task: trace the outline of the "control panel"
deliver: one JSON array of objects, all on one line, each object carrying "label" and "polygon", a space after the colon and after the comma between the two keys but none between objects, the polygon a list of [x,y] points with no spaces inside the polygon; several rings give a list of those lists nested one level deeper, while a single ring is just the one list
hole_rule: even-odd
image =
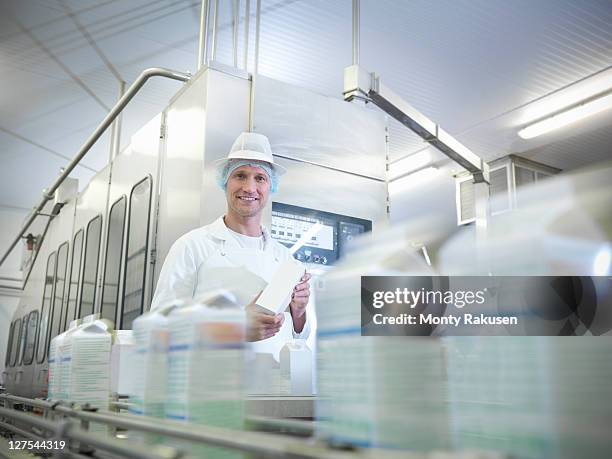
[{"label": "control panel", "polygon": [[294,251],[294,257],[302,262],[323,265],[332,265],[341,257],[346,246],[355,236],[371,230],[372,221],[317,210],[280,203],[272,202],[272,214],[271,237]]}]

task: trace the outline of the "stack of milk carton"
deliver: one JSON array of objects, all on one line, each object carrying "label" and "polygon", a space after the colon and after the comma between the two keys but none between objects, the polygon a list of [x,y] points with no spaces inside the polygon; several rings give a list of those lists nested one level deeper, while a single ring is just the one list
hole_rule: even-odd
[{"label": "stack of milk carton", "polygon": [[[129,399],[130,403],[129,412],[136,415],[142,415],[160,418],[165,418],[165,406],[167,390],[167,365],[169,336],[168,325],[168,316],[179,304],[174,304],[167,307],[148,312],[135,319],[133,323],[134,355],[134,376]],[[133,433],[132,438],[149,443],[160,443],[163,439],[158,435]]]},{"label": "stack of milk carton", "polygon": [[[96,315],[85,317],[80,325],[76,320],[72,322],[68,330],[54,338],[51,345],[49,362],[50,366],[49,389],[50,399],[70,401],[80,405],[88,404],[91,408],[108,409],[110,400],[110,381],[111,377],[110,362],[112,339],[112,326],[106,321],[98,319]],[[105,426],[90,424],[90,430],[100,432],[106,431]]]},{"label": "stack of milk carton", "polygon": [[[223,290],[211,293],[191,304],[178,301],[168,306],[147,313],[134,320],[135,364],[135,379],[130,397],[131,413],[185,422],[236,429],[242,429],[244,422],[245,313],[237,304],[236,297]],[[190,451],[196,455],[212,455],[216,457],[239,457],[232,453],[208,447]],[[154,436],[139,437],[150,443],[160,442],[161,438]]]},{"label": "stack of milk carton", "polygon": [[[519,208],[489,219],[486,239],[476,241],[469,232],[459,232],[443,245],[439,254],[440,267],[444,274],[514,276],[548,276],[537,279],[542,299],[527,298],[520,289],[505,297],[502,290],[497,292],[498,310],[508,310],[509,305],[517,304],[528,321],[525,330],[537,330],[536,324],[544,319],[551,323],[548,334],[560,333],[563,328],[581,336],[499,336],[451,337],[443,339],[448,356],[449,394],[457,447],[501,450],[521,458],[593,458],[610,456],[609,421],[612,417],[612,340],[607,336],[587,336],[608,331],[605,327],[612,291],[609,279],[612,227],[608,203],[612,188],[610,163],[599,168],[561,175],[521,189],[517,193]],[[557,305],[549,301],[564,295],[553,286],[558,282],[570,287],[563,276],[582,276],[573,280],[574,305],[559,300]],[[542,314],[541,303],[556,307]]]},{"label": "stack of milk carton", "polygon": [[[230,293],[222,292],[212,293],[206,298],[197,303],[173,310],[168,319],[169,340],[166,418],[175,420],[240,430],[244,423],[244,399],[245,393],[244,374],[245,312],[235,304],[235,299]],[[197,455],[233,458],[242,456],[232,452],[209,447],[203,447],[191,453]]]},{"label": "stack of milk carton", "polygon": [[448,407],[446,401],[445,357],[440,340],[433,338],[383,337],[361,337],[361,292],[360,275],[397,275],[432,274],[424,262],[407,241],[402,248],[402,234],[382,234],[379,239],[355,252],[319,283],[316,288],[318,329],[318,392],[317,417],[321,422],[320,434],[336,443],[428,451],[434,449],[448,449],[451,440]]}]

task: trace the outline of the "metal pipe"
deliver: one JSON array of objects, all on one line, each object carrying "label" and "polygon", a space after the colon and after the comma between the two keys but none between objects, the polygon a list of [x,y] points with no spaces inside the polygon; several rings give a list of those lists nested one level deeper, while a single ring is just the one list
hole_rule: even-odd
[{"label": "metal pipe", "polygon": [[127,402],[111,402],[111,405],[114,409],[119,410],[127,410],[134,404]]},{"label": "metal pipe", "polygon": [[0,283],[0,289],[15,290],[22,290],[22,287],[19,287],[7,285],[1,285]]},{"label": "metal pipe", "polygon": [[146,82],[150,78],[154,76],[159,76],[185,82],[189,80],[190,75],[185,73],[163,68],[150,68],[143,71],[110,111],[83,145],[77,154],[54,183],[43,195],[42,202],[35,208],[15,239],[11,243],[0,261],[1,266],[33,222],[36,218],[38,213],[42,211],[47,201],[53,198],[54,193],[95,143],[103,134],[113,121],[121,112]]},{"label": "metal pipe", "polygon": [[260,39],[260,30],[261,8],[261,0],[257,0],[256,5],[256,31],[255,36],[254,65],[254,69],[253,73],[255,76],[258,72],[259,53]]},{"label": "metal pipe", "polygon": [[25,438],[27,438],[35,441],[37,440],[41,440],[43,437],[34,434],[26,431],[10,424],[0,421],[0,427],[13,432]]},{"label": "metal pipe", "polygon": [[0,415],[6,418],[11,418],[17,421],[25,423],[31,425],[48,432],[52,433],[56,431],[57,427],[53,422],[44,420],[40,417],[20,412],[16,410],[2,407],[0,407]]},{"label": "metal pipe", "polygon": [[266,433],[242,432],[237,436],[235,431],[207,426],[183,424],[178,422],[148,418],[126,414],[78,411],[64,405],[4,394],[0,398],[11,402],[20,403],[44,409],[53,409],[57,412],[77,419],[89,422],[96,422],[126,429],[131,429],[161,435],[167,435],[193,442],[203,442],[218,446],[263,454],[266,457],[285,457],[288,451],[304,451],[291,457],[315,458],[321,457],[320,448],[314,448],[311,452],[305,443],[299,442],[299,449],[296,446],[296,440],[279,440],[278,436]]},{"label": "metal pipe", "polygon": [[5,400],[9,402],[20,403],[28,406],[35,407],[43,409],[48,409],[52,408],[54,404],[43,400],[32,399],[8,394],[0,394],[0,400]]},{"label": "metal pipe", "polygon": [[255,38],[254,61],[254,66],[252,75],[251,80],[250,97],[249,112],[249,124],[248,128],[249,132],[253,132],[254,126],[254,117],[255,95],[256,80],[258,71],[259,51],[260,29],[261,4],[261,0],[257,0],[256,5],[256,23]]},{"label": "metal pipe", "polygon": [[214,61],[216,56],[217,44],[218,15],[219,5],[219,0],[214,0],[213,4],[214,8],[212,28],[211,50],[210,57],[210,61]]},{"label": "metal pipe", "polygon": [[197,70],[200,70],[202,66],[206,64],[207,52],[208,33],[209,13],[209,0],[202,0],[201,6],[200,17],[199,42],[198,53]]},{"label": "metal pipe", "polygon": [[290,419],[281,419],[262,416],[250,416],[246,418],[246,422],[252,423],[258,426],[272,428],[281,428],[290,430],[296,432],[310,434],[314,433],[315,429],[314,421],[306,421]]},{"label": "metal pipe", "polygon": [[0,276],[0,280],[4,280],[13,281],[21,282],[23,279],[12,277]]},{"label": "metal pipe", "polygon": [[66,433],[71,439],[103,450],[112,453],[119,455],[123,458],[134,459],[177,459],[183,455],[180,451],[172,449],[175,454],[169,455],[167,446],[164,450],[166,454],[156,454],[154,448],[137,445],[133,443],[125,446],[116,440],[112,441],[86,433],[82,431],[72,428]]},{"label": "metal pipe", "polygon": [[[146,448],[134,445],[124,446],[116,442],[84,432],[77,430],[74,423],[67,421],[59,425],[50,421],[44,420],[37,416],[19,412],[20,411],[0,407],[0,415],[6,418],[10,418],[36,427],[42,430],[55,434],[59,432],[64,437],[92,446],[133,459],[168,459],[168,456],[156,454],[150,448]],[[178,457],[177,453],[174,457]]]},{"label": "metal pipe", "polygon": [[[122,113],[119,113],[118,115],[112,123],[111,128],[111,137],[109,157],[109,165],[119,153],[120,147],[121,130],[122,118]],[[119,83],[119,100],[125,93],[126,82],[122,80]]]},{"label": "metal pipe", "polygon": [[244,37],[244,52],[243,50],[244,58],[244,70],[247,71],[248,61],[249,36],[250,12],[250,0],[245,0],[245,14]]},{"label": "metal pipe", "polygon": [[333,451],[325,448],[320,445],[311,445],[303,441],[292,439],[285,439],[278,435],[258,432],[240,431],[238,435],[236,430],[200,425],[196,425],[160,419],[148,419],[144,417],[127,414],[95,413],[71,410],[60,406],[57,411],[71,413],[73,417],[90,422],[95,422],[107,424],[126,429],[131,429],[154,434],[165,435],[192,442],[198,442],[220,447],[252,453],[259,454],[267,458],[285,458],[289,456],[295,459],[316,459],[324,457],[343,459],[348,459],[355,456]]},{"label": "metal pipe", "polygon": [[353,65],[359,65],[360,41],[360,0],[353,0],[352,5],[352,59]]},{"label": "metal pipe", "polygon": [[[41,400],[37,400],[6,394],[0,394],[0,399],[43,409],[52,409],[56,412],[81,420],[111,425],[122,428],[163,435],[171,435],[189,441],[201,441],[215,445],[238,449],[245,451],[265,453],[267,458],[270,454],[280,453],[276,448],[269,450],[265,445],[277,439],[271,435],[269,440],[263,442],[257,438],[258,434],[246,432],[241,432],[242,441],[236,441],[235,431],[205,426],[192,426],[165,420],[152,420],[139,416],[111,413],[79,411],[64,405]],[[3,408],[2,410],[14,412],[23,417],[21,413]],[[243,438],[243,435],[253,436],[251,439]],[[39,424],[38,427],[45,429],[44,424]],[[274,455],[274,457],[281,457],[281,455]],[[255,443],[251,447],[250,443]]]},{"label": "metal pipe", "polygon": [[[230,449],[259,454],[264,457],[302,459],[355,459],[356,451],[333,450],[322,443],[289,438],[275,434],[245,431],[238,431],[230,429],[199,425],[133,415],[108,412],[92,412],[76,410],[60,404],[8,395],[0,395],[2,399],[53,410],[81,421],[104,424],[126,429],[167,436],[192,442],[197,442]],[[65,421],[62,430],[66,437],[111,451],[107,440],[76,430],[76,425],[70,421]],[[402,451],[397,452],[386,450],[371,449],[358,451],[359,457],[371,459],[425,459],[425,454]],[[22,422],[28,422],[45,430],[50,430],[57,434],[60,429],[56,428],[54,423],[43,421],[39,417],[0,407],[0,416],[5,415]],[[149,453],[148,456],[127,456],[130,457],[160,457]],[[130,449],[135,449],[131,444]],[[121,454],[126,454],[122,449]]]},{"label": "metal pipe", "polygon": [[238,66],[238,35],[239,13],[239,0],[233,0],[232,4],[233,16],[232,26],[233,36],[233,66],[236,67]]}]

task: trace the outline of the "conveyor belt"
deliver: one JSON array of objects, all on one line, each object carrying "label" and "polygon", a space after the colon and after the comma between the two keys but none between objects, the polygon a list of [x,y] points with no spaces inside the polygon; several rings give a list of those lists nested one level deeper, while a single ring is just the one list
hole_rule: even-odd
[{"label": "conveyor belt", "polygon": [[[446,452],[436,451],[428,452],[396,451],[373,448],[334,449],[321,440],[292,438],[282,435],[244,430],[239,432],[229,429],[184,423],[160,419],[106,411],[93,412],[46,401],[29,399],[2,394],[0,400],[4,405],[10,405],[16,403],[41,409],[47,414],[43,417],[26,412],[8,408],[0,408],[0,416],[8,422],[12,421],[24,425],[29,423],[41,430],[54,435],[55,439],[78,442],[95,448],[97,452],[107,452],[118,458],[147,459],[156,458],[161,459],[178,458],[181,453],[178,449],[164,447],[163,451],[156,447],[135,445],[132,441],[128,447],[124,441],[112,436],[105,437],[90,433],[80,428],[83,424],[92,422],[109,425],[115,428],[164,436],[179,444],[206,444],[242,452],[259,457],[285,459],[423,459],[504,459],[504,455],[493,452]],[[272,403],[287,401],[282,397]],[[308,397],[303,402],[313,402]],[[60,423],[57,418],[52,422],[52,417],[59,417]],[[274,398],[266,398],[267,403]],[[295,419],[292,423],[301,423]]]}]

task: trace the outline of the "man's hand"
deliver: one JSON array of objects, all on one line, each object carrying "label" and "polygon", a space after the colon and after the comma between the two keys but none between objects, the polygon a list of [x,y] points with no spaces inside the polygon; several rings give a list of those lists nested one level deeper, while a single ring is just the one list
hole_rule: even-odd
[{"label": "man's hand", "polygon": [[310,287],[308,282],[311,278],[310,273],[305,273],[300,282],[296,285],[292,294],[292,299],[290,305],[290,309],[293,320],[294,329],[298,334],[302,331],[306,321],[306,307],[308,303],[310,295]]},{"label": "man's hand", "polygon": [[272,337],[279,331],[284,322],[284,314],[270,315],[259,311],[255,305],[255,302],[259,296],[259,295],[245,308],[247,319],[246,339],[251,342],[258,341]]}]

